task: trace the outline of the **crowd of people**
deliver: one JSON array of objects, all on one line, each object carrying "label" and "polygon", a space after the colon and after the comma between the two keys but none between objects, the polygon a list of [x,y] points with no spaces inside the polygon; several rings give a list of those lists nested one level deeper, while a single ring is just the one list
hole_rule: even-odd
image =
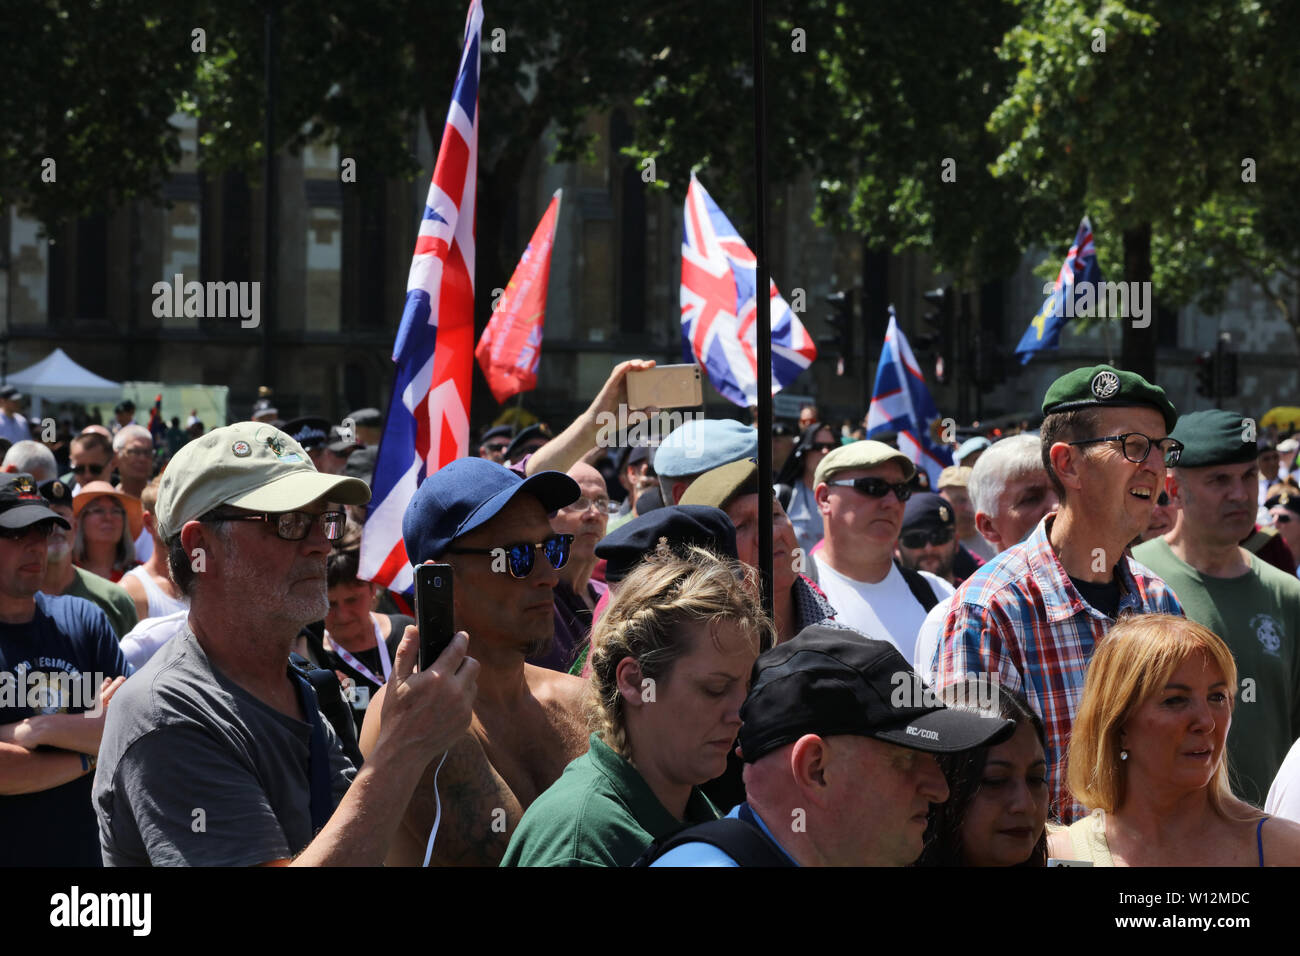
[{"label": "crowd of people", "polygon": [[[811,406],[767,436],[739,420],[691,417],[657,443],[610,443],[599,422],[627,406],[626,374],[651,362],[618,365],[588,408],[566,427],[487,425],[467,455],[423,478],[401,524],[408,561],[451,567],[456,637],[431,667],[417,668],[419,637],[409,600],[362,578],[360,555],[383,416],[375,409],[284,422],[266,393],[246,421],[212,429],[138,425],[124,402],[110,427],[91,424],[66,441],[44,442],[21,417],[21,394],[0,393],[0,671],[0,865],[961,866],[1300,864],[1300,476],[1300,437],[1263,428],[1243,411],[1178,412],[1158,384],[1106,365],[1072,370],[1048,387],[1036,429],[961,435],[950,466],[927,473],[888,436],[830,424]],[[771,614],[760,596],[760,526],[772,521]],[[757,461],[760,440],[770,440],[776,465],[770,517]]]}]

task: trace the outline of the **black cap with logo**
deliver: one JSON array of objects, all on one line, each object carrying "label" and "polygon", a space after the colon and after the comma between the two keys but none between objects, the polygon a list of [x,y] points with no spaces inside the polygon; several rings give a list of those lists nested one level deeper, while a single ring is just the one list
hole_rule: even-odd
[{"label": "black cap with logo", "polygon": [[70,523],[48,507],[46,499],[42,496],[32,476],[25,473],[7,473],[0,476],[0,528],[11,529],[23,529],[43,521],[52,521],[70,530]]}]

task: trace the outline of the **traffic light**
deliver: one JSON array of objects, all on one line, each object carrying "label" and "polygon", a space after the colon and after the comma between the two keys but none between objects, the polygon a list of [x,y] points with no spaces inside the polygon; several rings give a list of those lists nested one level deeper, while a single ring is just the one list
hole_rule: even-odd
[{"label": "traffic light", "polygon": [[1217,397],[1222,398],[1228,398],[1236,396],[1238,388],[1237,374],[1238,368],[1237,361],[1238,357],[1236,353],[1230,349],[1230,342],[1226,333],[1219,339],[1216,355],[1216,381]]},{"label": "traffic light", "polygon": [[825,300],[831,307],[831,312],[826,318],[832,334],[818,339],[819,349],[824,349],[828,354],[835,354],[837,361],[837,375],[844,376],[846,367],[851,366],[854,358],[853,338],[854,316],[852,291],[841,290],[825,296]]},{"label": "traffic light", "polygon": [[951,288],[939,288],[925,292],[923,295],[930,308],[922,315],[926,325],[934,331],[922,334],[919,338],[924,340],[926,350],[932,350],[936,353],[935,376],[938,382],[942,384],[947,382],[951,373],[953,356],[952,351],[955,337],[954,314],[954,301],[955,297]]},{"label": "traffic light", "polygon": [[1196,390],[1198,395],[1209,398],[1215,398],[1218,381],[1218,352],[1204,351],[1198,354],[1196,375],[1198,384]]}]

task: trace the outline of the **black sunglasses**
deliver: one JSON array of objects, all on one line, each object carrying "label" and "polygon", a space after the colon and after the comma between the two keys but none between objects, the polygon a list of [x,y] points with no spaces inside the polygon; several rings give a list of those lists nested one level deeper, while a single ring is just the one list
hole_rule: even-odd
[{"label": "black sunglasses", "polygon": [[100,465],[84,464],[72,466],[72,472],[78,475],[87,474],[100,474],[107,468],[107,464]]},{"label": "black sunglasses", "polygon": [[564,568],[567,563],[574,534],[552,534],[539,543],[520,542],[496,548],[448,548],[446,553],[463,554],[482,554],[495,556],[502,553],[506,558],[508,571],[515,579],[523,579],[529,576],[534,567],[536,549],[542,549],[553,569],[558,570]]},{"label": "black sunglasses", "polygon": [[923,531],[921,530],[905,532],[900,537],[900,544],[910,549],[920,549],[927,545],[940,546],[950,543],[955,535],[955,529],[951,527]]},{"label": "black sunglasses", "polygon": [[841,446],[837,443],[816,443],[810,446],[810,450],[813,451],[830,452]]},{"label": "black sunglasses", "polygon": [[830,486],[852,487],[857,491],[874,498],[883,498],[892,490],[900,502],[908,501],[915,488],[908,482],[893,484],[875,476],[852,479],[846,479],[834,480],[826,482]]}]

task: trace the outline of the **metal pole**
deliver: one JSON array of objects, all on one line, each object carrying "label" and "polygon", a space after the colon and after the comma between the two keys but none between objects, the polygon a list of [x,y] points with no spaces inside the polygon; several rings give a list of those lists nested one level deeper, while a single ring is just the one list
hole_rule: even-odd
[{"label": "metal pole", "polygon": [[762,0],[752,0],[754,81],[754,117],[756,264],[757,371],[759,498],[759,565],[763,608],[769,616],[774,616],[772,563],[773,537],[772,431],[770,281],[766,252],[765,222],[766,218],[765,122],[764,27],[765,20]]},{"label": "metal pole", "polygon": [[264,232],[261,323],[263,363],[262,384],[274,388],[274,362],[271,333],[276,316],[276,305],[278,290],[277,260],[278,244],[278,186],[275,162],[275,119],[277,95],[276,74],[277,0],[268,0],[265,22],[264,79],[266,89],[264,179]]}]

